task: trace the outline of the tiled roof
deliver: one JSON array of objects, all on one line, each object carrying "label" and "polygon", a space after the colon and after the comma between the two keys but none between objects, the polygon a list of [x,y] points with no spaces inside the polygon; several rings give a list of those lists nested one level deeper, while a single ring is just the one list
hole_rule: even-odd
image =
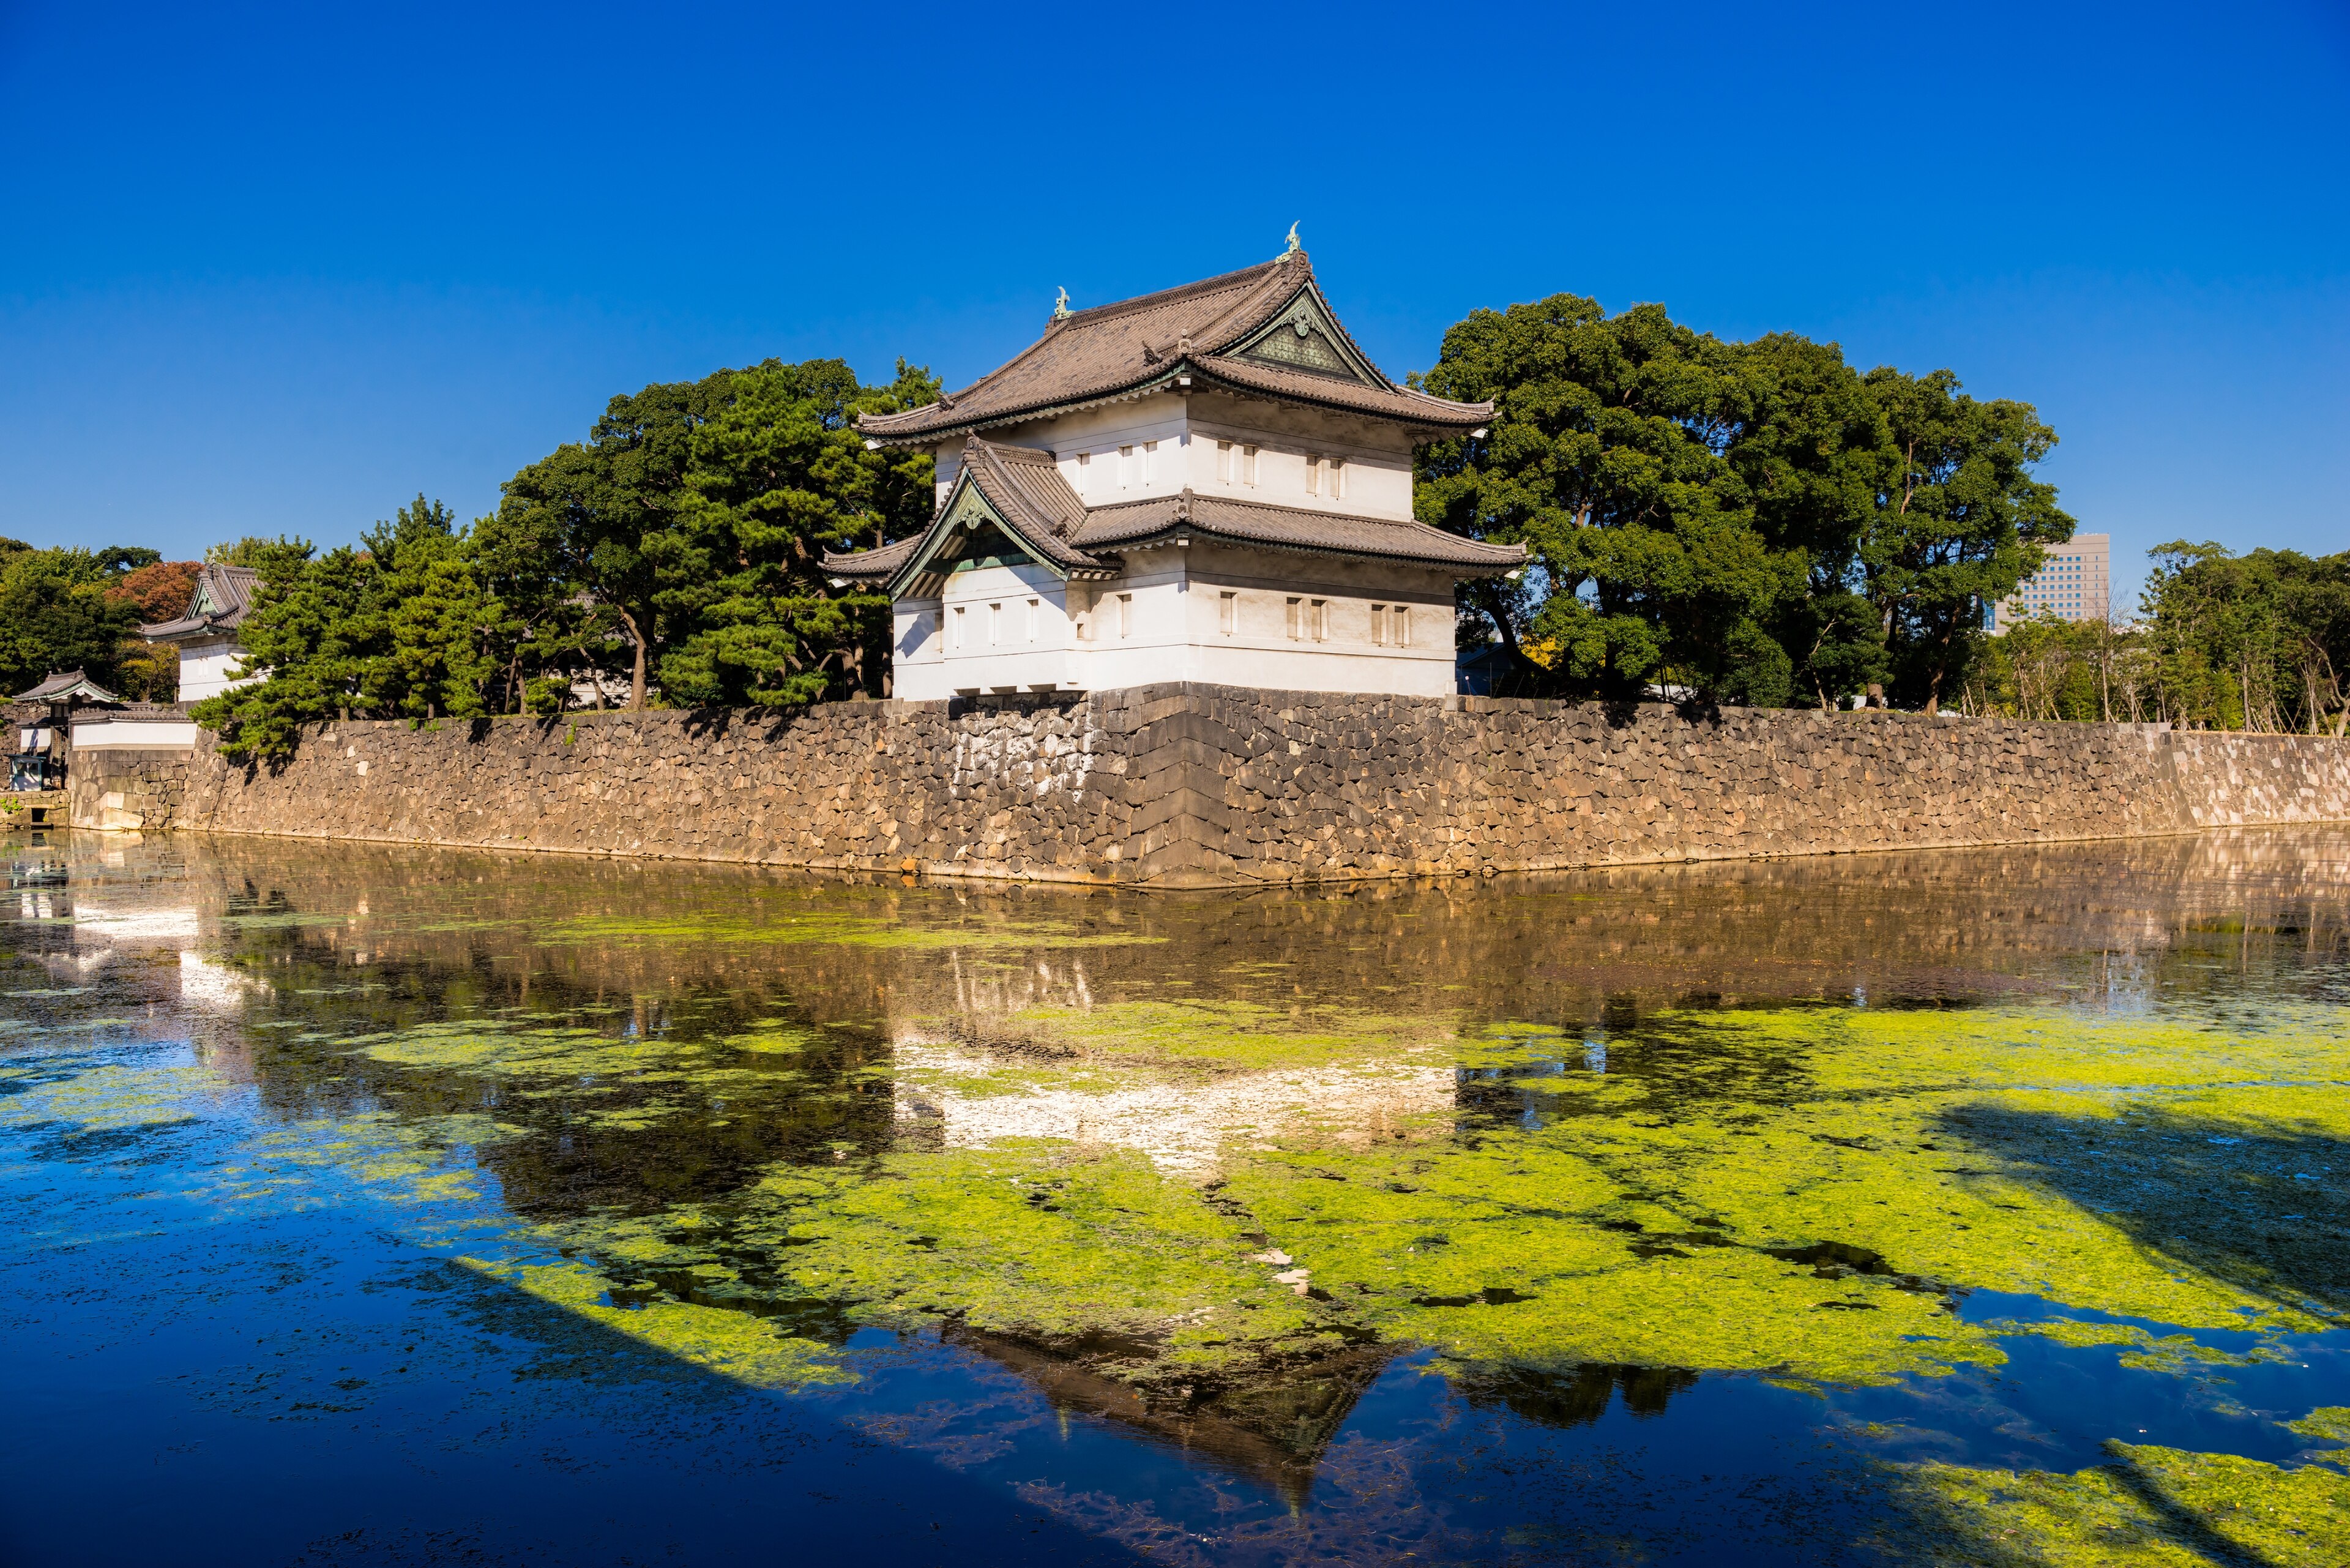
[{"label": "tiled roof", "polygon": [[204,633],[236,629],[249,611],[260,587],[260,574],[252,568],[207,563],[202,569],[194,586],[188,612],[175,620],[140,626],[140,635],[148,639],[166,641]]},{"label": "tiled roof", "polygon": [[825,569],[847,580],[877,583],[896,580],[913,557],[929,556],[931,546],[949,528],[956,497],[966,482],[979,493],[1029,553],[1066,571],[1097,570],[1100,565],[1069,542],[1087,516],[1083,503],[1062,476],[1051,452],[991,442],[972,435],[965,439],[958,480],[927,528],[920,535],[870,551],[825,555]]},{"label": "tiled roof", "polygon": [[966,439],[963,463],[972,483],[1024,540],[1054,564],[1067,567],[1085,567],[1097,565],[1069,543],[1087,518],[1085,504],[1061,475],[1052,452],[988,442],[974,437]]},{"label": "tiled roof", "polygon": [[[1162,292],[1077,312],[1051,323],[1043,337],[998,370],[931,405],[897,414],[859,417],[859,429],[869,440],[887,444],[925,442],[1024,421],[1146,389],[1192,370],[1204,372],[1239,390],[1364,413],[1432,431],[1467,429],[1491,419],[1492,405],[1452,403],[1399,387],[1369,364],[1322,298],[1306,255],[1299,250],[1268,263]],[[1322,317],[1379,384],[1217,358],[1243,343],[1308,290]]]},{"label": "tiled roof", "polygon": [[35,687],[14,697],[15,701],[65,701],[77,698],[99,703],[115,703],[120,700],[88,680],[82,670],[68,672],[52,673]]},{"label": "tiled roof", "polygon": [[1181,494],[1103,507],[1089,513],[1075,541],[1091,555],[1158,535],[1181,532],[1247,544],[1324,554],[1413,562],[1462,570],[1471,575],[1511,570],[1526,564],[1523,545],[1493,545],[1451,535],[1413,520],[1395,521],[1197,494],[1187,490]]},{"label": "tiled roof", "polygon": [[[1355,557],[1414,562],[1476,576],[1515,569],[1527,560],[1523,545],[1492,545],[1442,532],[1415,521],[1396,521],[1197,494],[1191,492],[1087,510],[1061,476],[1050,453],[984,441],[975,436],[965,438],[962,473],[1035,555],[1066,572],[1117,570],[1117,550],[1180,532],[1261,546]],[[922,535],[871,551],[826,555],[823,565],[831,575],[852,581],[904,586],[899,580],[948,526],[953,492]]]}]

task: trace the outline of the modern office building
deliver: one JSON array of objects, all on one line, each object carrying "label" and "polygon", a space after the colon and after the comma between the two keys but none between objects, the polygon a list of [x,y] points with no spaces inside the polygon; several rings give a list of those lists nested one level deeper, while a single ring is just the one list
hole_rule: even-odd
[{"label": "modern office building", "polygon": [[2106,534],[2075,535],[2069,543],[2048,547],[2043,570],[2024,581],[2012,598],[1995,606],[1988,628],[2001,633],[2020,621],[2048,613],[2071,621],[2107,619],[2111,602],[2110,535]]}]

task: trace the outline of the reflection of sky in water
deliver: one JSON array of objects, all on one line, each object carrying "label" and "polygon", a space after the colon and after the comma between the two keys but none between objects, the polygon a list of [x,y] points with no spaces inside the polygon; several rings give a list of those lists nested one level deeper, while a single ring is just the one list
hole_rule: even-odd
[{"label": "reflection of sky in water", "polygon": [[[1972,1525],[1929,1467],[2085,1472],[2127,1444],[2293,1467],[2328,1450],[2283,1423],[2350,1400],[2344,1342],[2340,1134],[2314,1097],[2340,1087],[2347,837],[2312,831],[2053,851],[1615,872],[1536,883],[1208,899],[794,884],[752,872],[202,842],[19,848],[0,1112],[16,1235],[0,1258],[15,1299],[68,1303],[19,1342],[9,1514],[53,1499],[35,1548],[182,1549],[193,1520],[222,1562],[289,1557],[352,1529],[390,1557],[543,1545],[588,1561],[794,1540],[881,1558],[1084,1556],[1206,1562],[1648,1554],[1797,1562]],[[2033,1246],[2071,1248],[2052,1293],[2012,1290]],[[145,1502],[100,1508],[101,1488],[136,1463]]]}]

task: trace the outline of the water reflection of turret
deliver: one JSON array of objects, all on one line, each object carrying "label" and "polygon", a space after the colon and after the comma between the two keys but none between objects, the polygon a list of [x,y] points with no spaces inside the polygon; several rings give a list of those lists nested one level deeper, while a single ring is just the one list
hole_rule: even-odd
[{"label": "water reflection of turret", "polygon": [[1394,1346],[1367,1345],[1320,1357],[1306,1365],[1274,1365],[1218,1387],[1188,1391],[1172,1401],[1150,1399],[1131,1386],[1088,1370],[1084,1359],[1004,1336],[953,1327],[945,1338],[1020,1375],[1045,1394],[1056,1408],[1096,1417],[1267,1487],[1294,1507],[1304,1505],[1323,1455],[1361,1398],[1400,1353]]}]

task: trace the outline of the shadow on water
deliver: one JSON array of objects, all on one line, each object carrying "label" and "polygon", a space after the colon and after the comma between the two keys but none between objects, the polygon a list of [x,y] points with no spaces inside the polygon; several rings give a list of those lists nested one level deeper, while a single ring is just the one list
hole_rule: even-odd
[{"label": "shadow on water", "polygon": [[2350,1205],[2340,1195],[2350,1178],[2350,1140],[2290,1127],[2262,1132],[2241,1120],[2220,1121],[2139,1107],[2106,1123],[1985,1104],[1948,1112],[1939,1122],[1946,1133],[2001,1158],[2012,1171],[2121,1226],[2140,1244],[2256,1295],[2326,1318],[2350,1322]]},{"label": "shadow on water", "polygon": [[[368,1282],[367,1294],[411,1293],[442,1310],[404,1314],[400,1354],[367,1353],[308,1323],[312,1366],[301,1361],[305,1329],[258,1297],[211,1357],[235,1358],[262,1333],[281,1392],[250,1389],[231,1429],[214,1432],[201,1404],[178,1417],[143,1404],[138,1415],[164,1425],[141,1427],[103,1398],[73,1401],[34,1443],[19,1433],[0,1494],[0,1562],[449,1563],[774,1560],[784,1539],[788,1558],[898,1564],[1052,1562],[1107,1567],[1145,1559],[984,1480],[670,1354],[449,1260],[409,1260]],[[436,1404],[402,1404],[399,1374],[436,1352],[452,1371],[447,1397],[494,1400],[494,1418],[483,1435],[435,1427]],[[48,1345],[31,1341],[8,1380],[38,1394],[85,1380],[69,1366],[41,1370]],[[239,1480],[227,1489],[185,1457],[228,1439],[236,1450]],[[136,1508],[109,1504],[130,1455],[146,1474],[146,1439],[157,1451]],[[286,1403],[296,1386],[346,1373],[322,1404]],[[523,1462],[479,1467],[452,1462],[484,1444]]]}]

